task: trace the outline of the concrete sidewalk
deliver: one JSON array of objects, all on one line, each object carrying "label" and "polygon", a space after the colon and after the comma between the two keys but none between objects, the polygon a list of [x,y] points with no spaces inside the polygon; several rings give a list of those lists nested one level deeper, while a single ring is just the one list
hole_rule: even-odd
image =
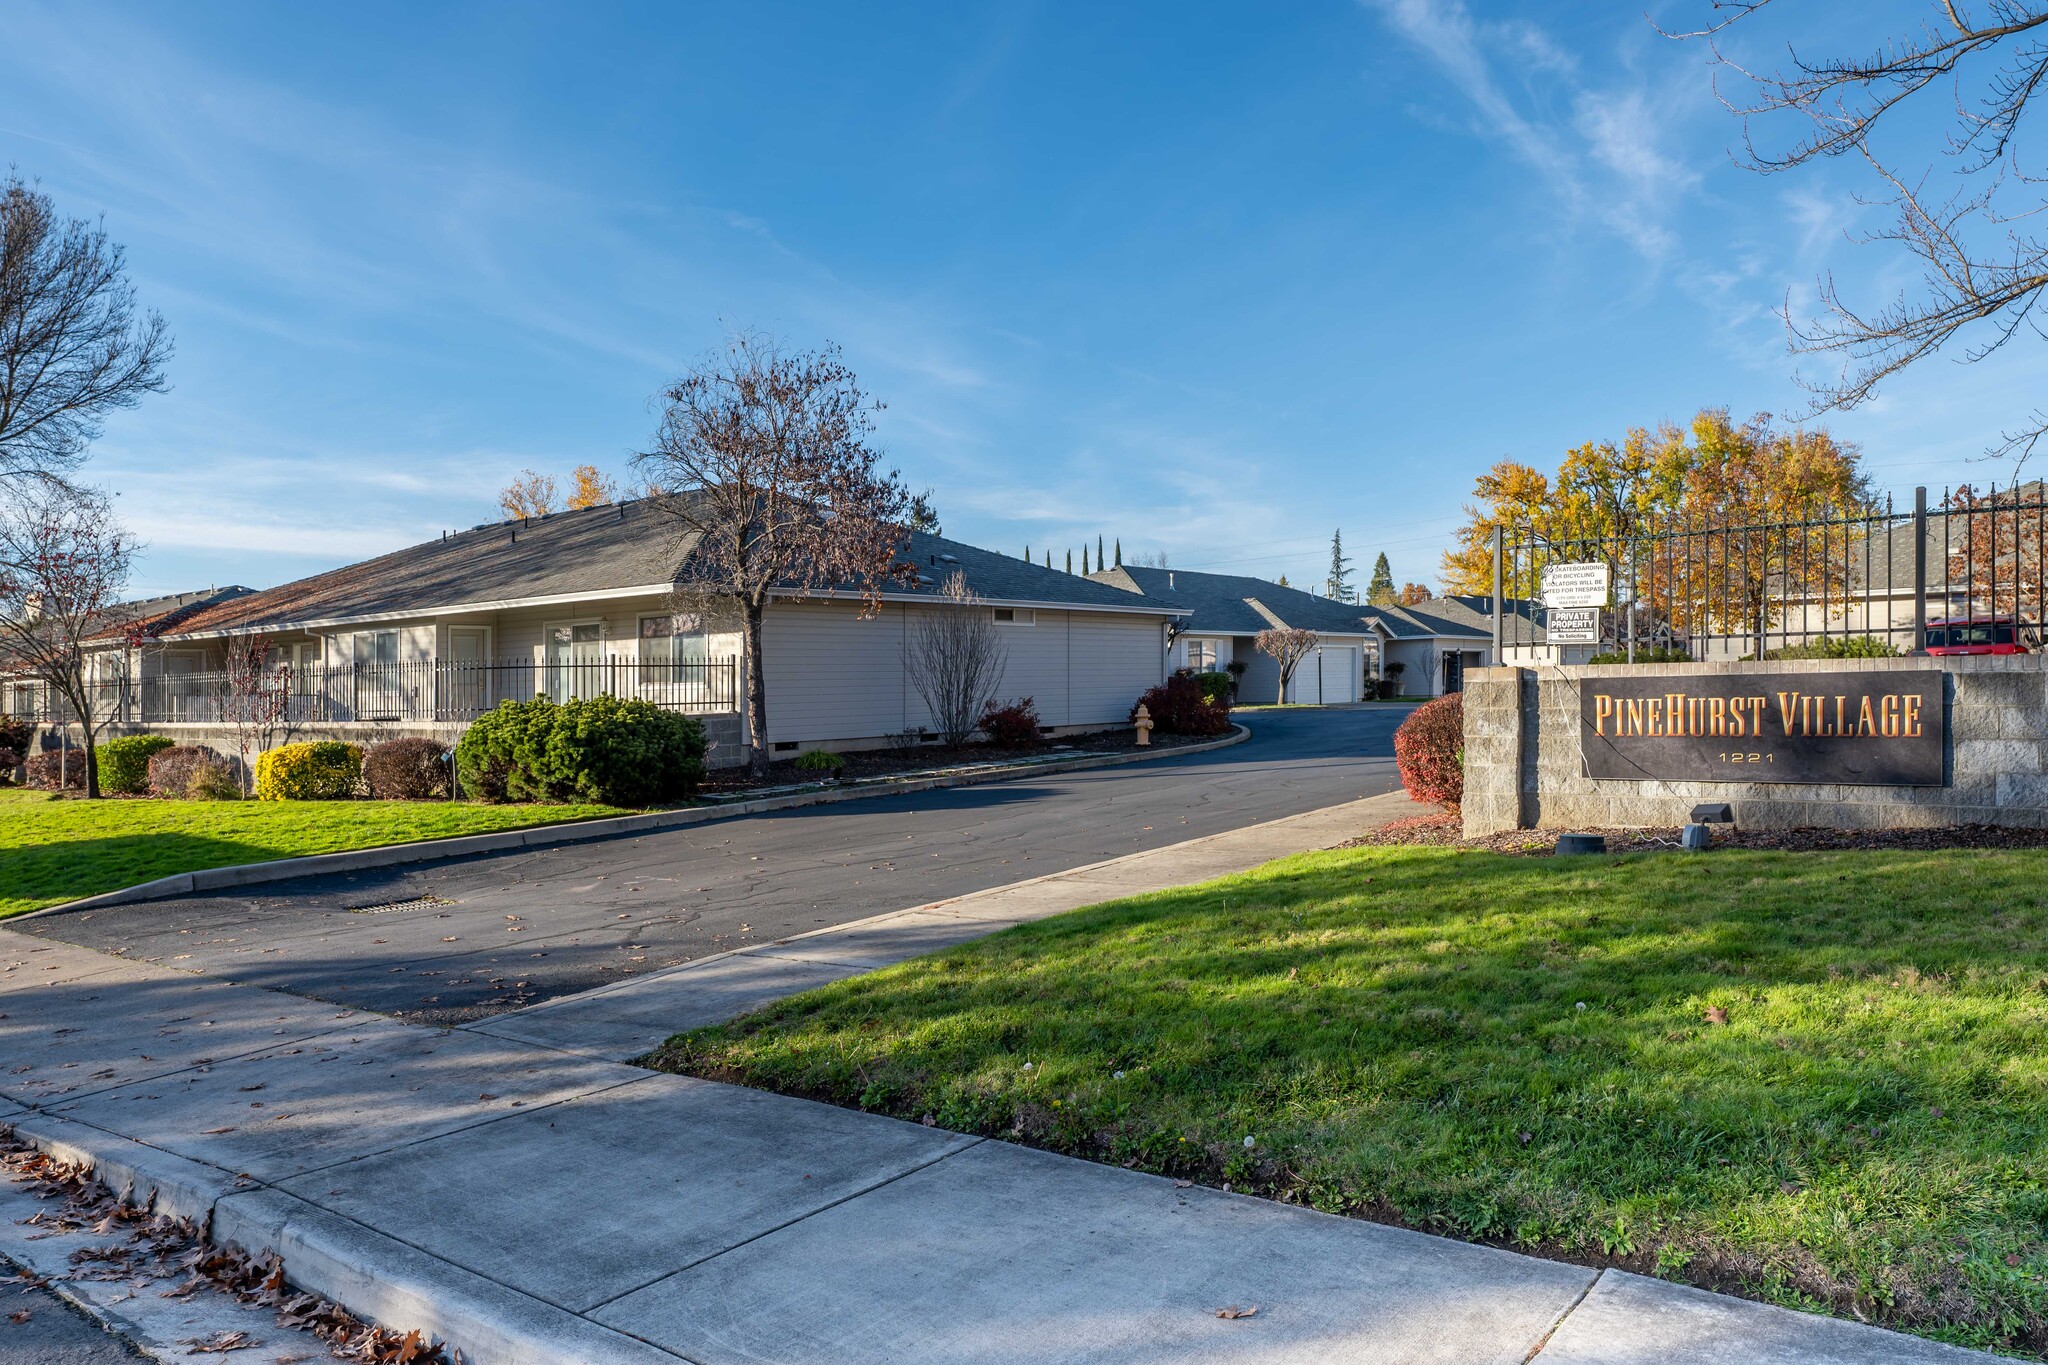
[{"label": "concrete sidewalk", "polygon": [[[436,1030],[0,931],[0,1120],[39,1145],[95,1162],[108,1182],[212,1224],[216,1239],[282,1255],[292,1280],[392,1326],[430,1330],[478,1362],[1285,1362],[1382,1361],[1623,1363],[1962,1361],[1987,1358],[1851,1324],[1312,1212],[825,1105],[637,1069],[618,1062],[677,1027],[995,928],[1118,895],[1176,885],[1343,838],[1395,808],[1382,798],[765,946],[459,1030]],[[1256,1316],[1221,1319],[1216,1310],[1257,1306]]]}]

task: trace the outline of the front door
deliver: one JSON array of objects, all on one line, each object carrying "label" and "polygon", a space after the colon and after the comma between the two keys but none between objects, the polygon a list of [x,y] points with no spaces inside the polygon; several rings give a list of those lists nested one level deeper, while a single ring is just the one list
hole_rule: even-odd
[{"label": "front door", "polygon": [[1443,655],[1443,693],[1447,695],[1462,691],[1463,657],[1459,651],[1445,651]]},{"label": "front door", "polygon": [[493,702],[488,656],[488,630],[480,627],[450,627],[449,632],[449,651],[443,679],[444,710],[449,719],[470,719],[489,710]]},{"label": "front door", "polygon": [[548,629],[548,694],[558,702],[597,696],[605,690],[602,626],[596,622],[554,625]]}]

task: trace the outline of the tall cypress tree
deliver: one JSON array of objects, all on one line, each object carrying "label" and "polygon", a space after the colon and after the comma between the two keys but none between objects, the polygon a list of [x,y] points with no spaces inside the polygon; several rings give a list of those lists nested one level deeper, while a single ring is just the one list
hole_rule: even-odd
[{"label": "tall cypress tree", "polygon": [[1084,543],[1082,550],[1082,575],[1086,576],[1090,574],[1089,549]]},{"label": "tall cypress tree", "polygon": [[1120,537],[1115,541],[1115,567],[1122,567],[1123,562],[1122,559]]},{"label": "tall cypress tree", "polygon": [[1073,573],[1073,554],[1070,546],[1065,553],[1065,562],[1064,571],[1070,575]]}]

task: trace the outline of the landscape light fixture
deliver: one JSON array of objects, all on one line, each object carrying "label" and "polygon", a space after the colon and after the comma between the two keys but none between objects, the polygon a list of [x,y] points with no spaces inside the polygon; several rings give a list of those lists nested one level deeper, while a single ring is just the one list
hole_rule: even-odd
[{"label": "landscape light fixture", "polygon": [[1681,832],[1681,847],[1690,851],[1708,851],[1711,847],[1711,832],[1709,826],[1713,824],[1734,825],[1732,807],[1726,803],[1704,803],[1695,806],[1691,812],[1690,821]]}]

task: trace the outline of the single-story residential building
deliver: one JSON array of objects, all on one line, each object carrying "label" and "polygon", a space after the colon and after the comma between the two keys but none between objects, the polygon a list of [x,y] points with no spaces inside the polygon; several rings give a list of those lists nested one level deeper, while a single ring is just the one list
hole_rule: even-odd
[{"label": "single-story residential building", "polygon": [[1271,627],[1315,630],[1322,642],[1290,679],[1285,701],[1300,703],[1352,703],[1369,695],[1368,683],[1385,676],[1388,665],[1400,663],[1400,690],[1407,695],[1437,695],[1461,689],[1465,668],[1485,666],[1491,655],[1491,619],[1460,598],[1435,599],[1415,608],[1377,607],[1341,602],[1254,577],[1118,564],[1090,577],[1187,613],[1176,629],[1168,665],[1193,671],[1226,669],[1235,661],[1244,663],[1238,695],[1249,704],[1280,699],[1278,662],[1256,650],[1256,635]]},{"label": "single-story residential building", "polygon": [[[679,607],[675,588],[689,552],[671,519],[644,499],[477,527],[281,586],[198,605],[148,641],[114,653],[108,667],[136,680],[124,726],[177,734],[179,725],[218,728],[227,640],[256,638],[288,681],[293,738],[429,733],[451,740],[474,717],[505,699],[613,695],[640,697],[702,717],[714,745],[713,764],[742,761],[738,613]],[[1046,730],[1056,734],[1124,725],[1141,693],[1164,679],[1170,626],[1186,609],[936,536],[912,533],[900,555],[917,573],[887,588],[878,613],[866,613],[856,592],[780,593],[764,613],[765,746],[784,758],[811,748],[862,748],[928,740],[932,719],[906,668],[905,646],[917,613],[944,610],[942,587],[957,572],[1001,633],[1007,655],[998,697],[1032,697]]]}]

